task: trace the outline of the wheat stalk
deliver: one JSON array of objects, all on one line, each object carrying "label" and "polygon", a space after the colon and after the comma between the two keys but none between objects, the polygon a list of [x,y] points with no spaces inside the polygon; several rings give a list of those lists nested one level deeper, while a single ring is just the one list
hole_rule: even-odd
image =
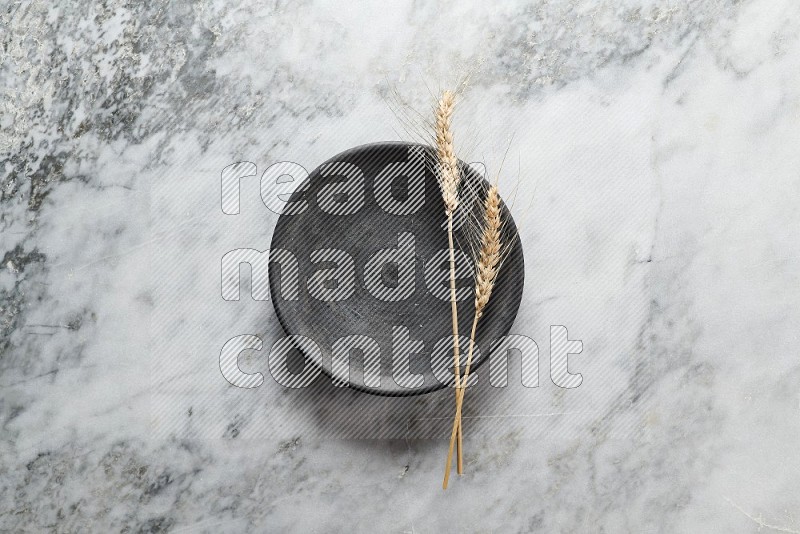
[{"label": "wheat stalk", "polygon": [[[503,246],[501,234],[502,230],[502,207],[497,185],[493,184],[489,189],[484,203],[483,222],[476,264],[474,314],[470,337],[467,360],[464,376],[456,388],[456,409],[450,441],[443,483],[443,489],[447,489],[452,462],[454,443],[458,439],[458,449],[461,450],[462,431],[461,418],[463,400],[472,362],[477,326],[490,299],[501,264],[504,253],[507,249]],[[461,454],[458,454],[458,474],[463,472]]]},{"label": "wheat stalk", "polygon": [[[455,94],[446,90],[442,94],[437,103],[435,110],[435,144],[438,163],[437,179],[439,183],[448,222],[448,238],[450,273],[450,293],[455,379],[456,393],[460,383],[460,355],[455,276],[455,259],[453,233],[453,217],[459,202],[458,190],[461,176],[458,167],[458,161],[455,155],[451,125],[455,102]],[[461,458],[461,449],[459,444],[457,457]],[[456,404],[458,404],[458,395],[456,394]]]}]

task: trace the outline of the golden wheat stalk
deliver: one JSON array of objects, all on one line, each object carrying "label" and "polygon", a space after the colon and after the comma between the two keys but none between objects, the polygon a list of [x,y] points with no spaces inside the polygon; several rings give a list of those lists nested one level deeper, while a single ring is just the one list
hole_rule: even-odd
[{"label": "golden wheat stalk", "polygon": [[[453,233],[453,217],[459,202],[458,190],[461,177],[454,148],[451,124],[455,103],[455,94],[446,90],[442,94],[437,103],[435,110],[435,145],[438,162],[437,178],[441,191],[446,214],[448,221],[448,238],[450,273],[450,293],[453,345],[453,353],[455,372],[455,386],[457,392],[460,385],[460,355],[455,276],[455,259]],[[459,445],[457,457],[461,458],[461,450]]]},{"label": "golden wheat stalk", "polygon": [[[483,223],[476,263],[474,315],[471,331],[465,373],[456,390],[456,409],[450,441],[443,483],[443,489],[447,489],[452,462],[454,443],[458,437],[458,449],[461,450],[462,431],[461,418],[463,400],[472,362],[477,326],[490,299],[501,264],[504,250],[501,234],[502,230],[501,201],[496,183],[490,187],[484,202]],[[460,453],[458,459],[458,474],[464,472]]]}]

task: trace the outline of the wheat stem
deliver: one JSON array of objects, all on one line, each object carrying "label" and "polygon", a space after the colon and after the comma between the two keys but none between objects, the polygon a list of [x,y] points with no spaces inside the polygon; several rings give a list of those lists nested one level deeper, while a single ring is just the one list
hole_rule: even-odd
[{"label": "wheat stem", "polygon": [[456,413],[450,439],[443,484],[443,489],[447,489],[452,463],[454,444],[461,433],[461,416],[464,388],[468,375],[475,343],[475,336],[478,320],[477,314],[473,321],[468,352],[467,364],[461,386],[456,389]]},{"label": "wheat stem", "polygon": [[[452,327],[453,334],[455,377],[455,386],[457,392],[460,385],[460,348],[458,326],[457,303],[456,296],[455,273],[455,261],[453,235],[453,218],[452,213],[448,215],[448,236],[449,248],[450,270],[450,291]],[[461,444],[459,439],[458,454],[457,454],[459,461],[461,458]],[[456,396],[456,404],[458,404],[458,400]],[[459,435],[462,433],[459,428]]]}]

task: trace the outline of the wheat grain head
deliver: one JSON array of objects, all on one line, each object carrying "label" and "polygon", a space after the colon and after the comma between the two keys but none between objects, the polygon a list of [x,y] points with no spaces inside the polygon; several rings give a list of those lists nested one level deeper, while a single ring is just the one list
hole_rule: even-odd
[{"label": "wheat grain head", "polygon": [[455,105],[455,94],[447,89],[442,94],[438,101],[435,112],[435,125],[436,151],[439,163],[437,177],[441,190],[446,212],[450,217],[458,207],[458,190],[460,179],[460,174],[453,144],[453,133],[451,128],[452,116]]},{"label": "wheat grain head", "polygon": [[502,220],[501,213],[502,207],[497,185],[495,184],[490,186],[484,203],[483,224],[476,261],[475,293],[475,310],[476,318],[480,318],[491,296],[500,266],[504,250],[502,242]]}]

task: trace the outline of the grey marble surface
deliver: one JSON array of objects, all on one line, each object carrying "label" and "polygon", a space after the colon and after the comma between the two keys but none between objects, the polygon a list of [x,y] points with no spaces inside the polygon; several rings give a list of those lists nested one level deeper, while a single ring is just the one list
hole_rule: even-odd
[{"label": "grey marble surface", "polygon": [[[0,5],[0,417],[0,531],[114,532],[800,532],[800,360],[798,354],[800,287],[800,4],[793,0],[545,1],[499,3],[417,1],[363,4],[346,2],[6,2]],[[374,402],[339,392],[353,410],[327,409],[333,394],[321,387],[315,397],[281,390],[269,382],[254,390],[234,389],[221,376],[218,359],[224,341],[239,334],[258,334],[268,348],[282,333],[268,302],[221,300],[219,257],[235,247],[267,248],[276,219],[261,203],[257,181],[242,181],[241,215],[226,218],[220,211],[220,171],[231,162],[252,161],[260,173],[277,161],[296,161],[309,170],[341,151],[363,143],[410,138],[399,116],[429,107],[432,91],[469,79],[456,122],[464,157],[494,167],[509,145],[504,190],[518,186],[517,218],[526,255],[526,287],[514,331],[534,338],[541,348],[540,387],[525,389],[513,373],[507,390],[468,396],[465,417],[465,474],[440,490],[452,396],[445,391],[406,403]],[[564,324],[585,349],[569,363],[585,380],[579,388],[564,391],[549,381],[549,325]],[[243,357],[242,368],[265,371],[264,355]]]}]

